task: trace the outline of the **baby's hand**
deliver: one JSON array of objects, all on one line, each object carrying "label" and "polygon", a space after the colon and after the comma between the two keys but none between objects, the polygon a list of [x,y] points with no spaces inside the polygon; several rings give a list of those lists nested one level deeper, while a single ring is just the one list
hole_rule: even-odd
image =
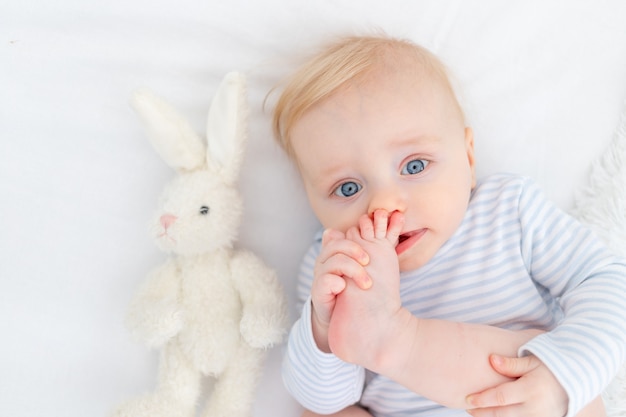
[{"label": "baby's hand", "polygon": [[346,234],[346,238],[354,242],[369,254],[370,261],[363,267],[372,282],[371,287],[365,291],[360,288],[351,280],[347,281],[344,290],[338,295],[329,328],[328,338],[331,351],[345,361],[368,367],[371,361],[375,361],[381,343],[385,342],[392,320],[401,307],[399,288],[399,265],[395,247],[405,219],[401,213],[395,212],[390,215],[385,210],[377,210],[372,219],[365,215],[360,218],[358,228],[350,228]]},{"label": "baby's hand", "polygon": [[554,376],[543,363],[533,355],[519,358],[508,358],[497,355],[491,355],[490,361],[495,370],[503,375],[517,379],[468,397],[468,402],[473,409],[467,412],[475,417],[508,416],[519,416],[530,417],[534,416],[549,417],[560,417],[566,414],[568,402],[567,394]]},{"label": "baby's hand", "polygon": [[344,233],[328,228],[324,233],[322,240],[322,248],[315,265],[314,272],[314,278],[311,289],[312,305],[312,327],[315,340],[319,349],[326,352],[330,352],[328,344],[328,329],[334,309],[337,295],[342,293],[346,287],[346,280],[351,280],[358,288],[367,289],[373,284],[363,266],[369,262],[369,256],[357,243],[346,239]]}]

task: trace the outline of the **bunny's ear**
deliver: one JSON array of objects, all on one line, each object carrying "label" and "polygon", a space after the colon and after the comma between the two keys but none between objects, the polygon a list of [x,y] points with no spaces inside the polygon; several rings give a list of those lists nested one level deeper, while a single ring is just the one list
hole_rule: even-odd
[{"label": "bunny's ear", "polygon": [[224,77],[212,101],[208,116],[207,127],[207,162],[209,169],[215,170],[227,183],[233,184],[237,179],[243,158],[247,131],[248,106],[246,97],[245,78],[241,73],[231,72]]},{"label": "bunny's ear", "polygon": [[150,141],[157,152],[168,165],[178,170],[194,170],[204,165],[205,159],[205,147],[201,138],[197,135],[189,124],[171,105],[147,90],[138,90],[132,97],[131,104],[139,116],[147,132]]}]

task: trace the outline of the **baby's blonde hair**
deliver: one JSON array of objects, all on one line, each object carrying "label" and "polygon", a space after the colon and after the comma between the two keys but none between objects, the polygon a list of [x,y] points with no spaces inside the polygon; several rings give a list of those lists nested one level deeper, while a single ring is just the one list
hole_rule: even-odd
[{"label": "baby's blonde hair", "polygon": [[352,36],[343,38],[331,44],[315,55],[289,78],[275,106],[272,118],[274,137],[290,157],[294,158],[290,134],[295,123],[312,107],[337,91],[349,81],[362,80],[376,71],[387,68],[392,69],[410,63],[416,74],[426,74],[430,79],[439,83],[450,96],[462,119],[463,113],[451,85],[444,65],[439,59],[425,48],[410,41],[383,36]]}]

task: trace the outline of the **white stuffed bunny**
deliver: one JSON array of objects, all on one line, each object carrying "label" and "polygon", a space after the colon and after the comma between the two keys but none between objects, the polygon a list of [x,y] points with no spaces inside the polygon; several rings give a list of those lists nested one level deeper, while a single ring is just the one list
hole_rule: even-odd
[{"label": "white stuffed bunny", "polygon": [[149,346],[162,349],[156,391],[124,404],[114,415],[121,417],[195,417],[203,376],[215,377],[213,389],[203,413],[207,417],[250,417],[256,388],[267,349],[283,339],[287,317],[285,296],[274,272],[251,252],[233,249],[242,214],[242,201],[236,186],[245,147],[247,110],[244,76],[230,72],[224,78],[212,102],[208,117],[207,132],[207,146],[184,119],[166,103],[147,92],[140,92],[133,97],[132,104],[140,116],[154,147],[166,163],[178,171],[178,176],[169,183],[163,194],[159,212],[154,221],[154,233],[159,247],[174,255],[151,274],[131,303],[127,323],[133,333]]}]

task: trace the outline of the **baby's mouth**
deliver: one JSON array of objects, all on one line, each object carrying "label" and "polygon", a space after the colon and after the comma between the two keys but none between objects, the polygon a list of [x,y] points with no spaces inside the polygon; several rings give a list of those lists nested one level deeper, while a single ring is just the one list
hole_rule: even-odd
[{"label": "baby's mouth", "polygon": [[418,230],[411,231],[403,234],[398,237],[398,243],[396,246],[396,253],[399,255],[404,252],[418,242],[423,235],[426,231],[426,229],[420,229]]},{"label": "baby's mouth", "polygon": [[425,230],[423,229],[418,229],[420,230],[415,230],[404,233],[400,235],[399,234],[398,243],[399,244],[405,241],[418,234],[420,234]]}]

